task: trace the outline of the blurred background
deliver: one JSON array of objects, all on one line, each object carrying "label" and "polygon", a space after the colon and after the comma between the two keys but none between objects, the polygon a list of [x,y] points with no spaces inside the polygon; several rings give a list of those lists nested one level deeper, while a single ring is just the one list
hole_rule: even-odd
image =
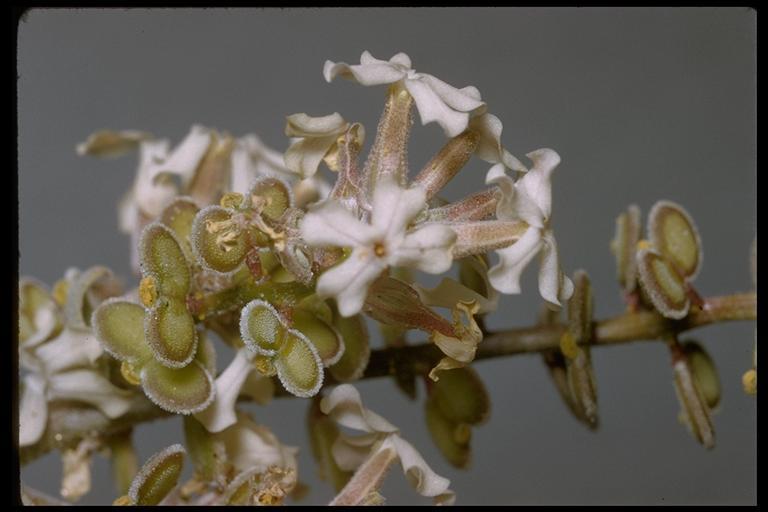
[{"label": "blurred background", "polygon": [[[537,147],[555,148],[563,159],[553,178],[553,223],[565,272],[587,269],[594,287],[597,319],[623,311],[610,245],[616,216],[630,203],[639,204],[644,218],[656,199],[670,199],[685,206],[697,222],[704,246],[704,266],[695,283],[701,295],[713,295],[750,290],[749,251],[756,229],[756,12],[746,8],[574,9],[568,8],[394,8],[390,9],[32,9],[22,19],[18,31],[20,275],[34,276],[51,286],[71,266],[107,265],[130,286],[138,284],[129,267],[129,238],[118,231],[116,204],[135,179],[136,156],[104,160],[77,157],[74,146],[98,129],[139,129],[179,143],[194,122],[239,135],[253,132],[274,149],[286,150],[285,116],[299,111],[315,116],[337,112],[366,126],[369,146],[383,105],[385,87],[365,87],[340,79],[328,85],[321,75],[325,59],[357,63],[363,49],[384,60],[403,50],[416,68],[458,87],[474,85],[504,125],[502,143],[519,158]],[[436,472],[449,478],[461,504],[756,504],[756,401],[742,392],[741,375],[751,364],[755,324],[747,322],[707,327],[690,334],[707,348],[719,370],[723,395],[715,421],[716,447],[708,453],[680,424],[667,348],[657,341],[594,349],[601,427],[593,433],[574,420],[556,392],[539,354],[483,361],[474,365],[492,396],[491,420],[473,431],[473,461],[468,471],[451,468],[431,441],[424,420],[422,383],[417,402],[409,401],[389,379],[359,383],[366,405],[399,426]],[[272,428],[284,443],[299,446],[300,479],[311,487],[302,503],[325,504],[334,492],[319,479],[310,454],[305,419],[308,401],[279,399],[264,408],[249,406],[257,420]],[[524,274],[522,295],[505,297],[488,323],[491,328],[531,325],[540,306],[536,264]],[[139,426],[135,437],[141,461],[182,438],[180,417]],[[421,127],[417,117],[408,151],[414,173],[443,145],[444,135],[436,123]],[[22,479],[33,487],[56,495],[62,470],[58,454],[50,454],[22,469]],[[482,188],[487,165],[475,157],[444,192],[450,200]],[[109,504],[116,496],[106,458],[95,457],[93,490],[80,503]],[[390,504],[425,504],[395,468],[381,491]]]}]

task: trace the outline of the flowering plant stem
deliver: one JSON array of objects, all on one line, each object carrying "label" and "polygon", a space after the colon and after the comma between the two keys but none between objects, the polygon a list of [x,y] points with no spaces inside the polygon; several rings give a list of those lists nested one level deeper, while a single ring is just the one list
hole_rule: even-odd
[{"label": "flowering plant stem", "polygon": [[[670,320],[653,311],[631,311],[593,324],[594,330],[593,344],[598,346],[619,344],[634,341],[663,340],[669,336],[707,325],[731,321],[756,320],[756,292],[743,293],[705,298],[701,309],[695,308],[682,320]],[[20,464],[26,464],[54,449],[74,446],[81,438],[98,433],[103,436],[113,435],[141,423],[172,415],[156,406],[143,395],[136,395],[128,413],[114,420],[108,418],[95,409],[75,406],[66,403],[52,404],[48,427],[39,443],[20,449]],[[566,326],[561,324],[552,324],[484,333],[484,338],[478,347],[476,360],[544,351],[558,348]],[[392,376],[409,364],[412,373],[426,375],[443,355],[434,344],[422,344],[374,350],[362,379]],[[276,397],[293,397],[280,386],[276,386]],[[324,386],[338,384],[328,375]]]}]

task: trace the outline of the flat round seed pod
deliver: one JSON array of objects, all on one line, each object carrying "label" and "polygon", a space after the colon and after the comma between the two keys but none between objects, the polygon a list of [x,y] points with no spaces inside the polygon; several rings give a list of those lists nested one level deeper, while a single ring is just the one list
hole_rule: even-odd
[{"label": "flat round seed pod", "polygon": [[142,506],[159,504],[177,484],[183,467],[183,456],[185,452],[184,447],[179,444],[175,444],[154,455],[145,463],[132,483],[128,495],[133,504]]},{"label": "flat round seed pod", "polygon": [[630,205],[627,210],[619,215],[616,220],[616,228],[614,238],[611,243],[611,249],[616,259],[617,269],[617,278],[621,287],[625,293],[630,293],[635,290],[637,281],[635,252],[637,244],[640,239],[641,230],[640,221],[641,214],[639,208],[635,205]]},{"label": "flat round seed pod", "polygon": [[178,414],[192,414],[208,407],[214,398],[214,384],[212,376],[196,360],[185,367],[177,369],[167,367],[154,360],[149,360],[141,370],[141,383],[147,397],[164,410]]},{"label": "flat round seed pod", "polygon": [[439,381],[434,383],[431,392],[431,396],[446,418],[456,423],[477,424],[486,421],[490,413],[490,399],[481,380],[475,371],[468,367],[463,367],[441,372]]},{"label": "flat round seed pod", "polygon": [[286,390],[298,397],[308,397],[316,395],[322,385],[324,375],[321,360],[314,346],[303,334],[294,330],[288,330],[275,360],[275,365],[278,377]]},{"label": "flat round seed pod", "polygon": [[240,334],[243,341],[250,350],[267,357],[274,357],[281,345],[285,336],[286,328],[280,315],[274,307],[266,301],[258,300],[253,300],[242,309],[240,319]]},{"label": "flat round seed pod", "polygon": [[188,312],[185,301],[162,298],[148,311],[145,317],[145,334],[146,340],[156,359],[162,364],[170,368],[180,368],[188,365],[194,357],[197,349],[197,333],[193,316]]},{"label": "flat round seed pod", "polygon": [[[455,423],[445,417],[433,399],[427,399],[425,403],[425,416],[428,429],[433,441],[445,458],[452,466],[463,469],[468,467],[471,457],[471,449],[470,445],[471,431],[468,425]],[[444,375],[450,372],[443,372]]]},{"label": "flat round seed pod", "polygon": [[256,181],[250,190],[249,194],[250,206],[260,212],[269,221],[276,222],[288,208],[292,207],[294,202],[291,187],[281,180],[273,177],[265,177]]},{"label": "flat round seed pod", "polygon": [[648,236],[655,249],[666,259],[672,263],[677,271],[685,278],[693,279],[700,269],[702,260],[702,244],[696,226],[692,218],[683,207],[670,201],[658,201],[650,211],[648,221]]},{"label": "flat round seed pod", "polygon": [[704,348],[698,343],[694,341],[688,341],[683,344],[683,350],[687,358],[690,369],[700,391],[710,409],[714,409],[719,404],[721,395],[721,388],[717,370],[713,361]]},{"label": "flat round seed pod", "polygon": [[173,231],[181,245],[182,249],[190,262],[194,261],[191,247],[190,238],[193,223],[196,215],[200,209],[192,198],[186,197],[178,197],[163,210],[160,220],[163,224]]},{"label": "flat round seed pod", "polygon": [[234,211],[213,205],[201,210],[195,217],[191,230],[191,238],[192,248],[199,262],[204,266],[216,271],[224,273],[230,272],[238,268],[243,261],[248,250],[247,237],[233,221]]},{"label": "flat round seed pod", "polygon": [[146,227],[142,234],[140,242],[140,253],[143,276],[152,276],[156,279],[159,295],[183,299],[189,290],[190,282],[190,272],[185,255],[178,240],[171,230],[158,221]]},{"label": "flat round seed pod", "polygon": [[350,317],[342,317],[334,307],[333,324],[336,329],[341,335],[344,345],[344,350],[339,361],[330,367],[329,371],[338,382],[349,382],[359,379],[362,375],[369,361],[371,352],[369,342],[369,336],[364,319],[361,314]]},{"label": "flat round seed pod", "polygon": [[103,348],[115,358],[121,361],[126,361],[135,366],[140,366],[145,361],[154,357],[145,337],[144,322],[146,310],[138,304],[114,298],[104,302],[94,311],[91,322],[96,336]]},{"label": "flat round seed pod", "polygon": [[338,362],[344,351],[344,344],[340,334],[332,327],[311,312],[299,309],[295,309],[293,313],[292,321],[293,327],[298,330],[310,340],[317,350],[323,364],[326,368]]},{"label": "flat round seed pod", "polygon": [[687,286],[685,280],[668,261],[652,250],[642,249],[637,252],[637,263],[639,280],[643,290],[657,311],[667,318],[676,319],[684,318],[688,314],[690,303],[687,292]]}]

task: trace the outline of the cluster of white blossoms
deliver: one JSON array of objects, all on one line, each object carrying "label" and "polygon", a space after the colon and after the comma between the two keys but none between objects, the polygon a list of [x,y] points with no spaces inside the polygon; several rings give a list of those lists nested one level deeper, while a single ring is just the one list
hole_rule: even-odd
[{"label": "cluster of white blossoms", "polygon": [[[171,503],[182,495],[198,492],[202,501],[231,504],[274,504],[299,488],[294,448],[285,446],[237,406],[243,396],[264,406],[277,393],[278,380],[286,392],[305,399],[322,393],[325,372],[332,374],[331,384],[356,381],[365,373],[371,351],[363,314],[399,332],[421,329],[444,355],[428,376],[437,383],[440,373],[467,366],[473,359],[484,332],[474,317],[495,311],[499,293],[520,293],[520,273],[539,254],[539,292],[554,310],[569,299],[575,287],[561,270],[551,223],[551,174],[561,160],[551,148],[529,152],[530,170],[501,145],[502,122],[490,113],[476,86],[458,88],[412,68],[410,58],[401,52],[385,62],[364,51],[357,65],[327,61],[322,72],[328,82],[340,76],[367,86],[387,85],[386,104],[365,162],[357,164],[367,133],[361,124],[345,120],[338,112],[316,118],[300,112],[287,117],[285,132],[291,143],[284,153],[266,147],[255,134],[238,137],[196,124],[177,146],[142,131],[98,131],[77,147],[79,154],[110,157],[138,149],[139,162],[135,182],[119,206],[120,229],[131,235],[132,267],[143,276],[137,289],[119,298],[114,291],[83,304],[91,280],[74,279],[67,304],[73,324],[60,321],[61,307],[37,286],[24,282],[22,363],[26,370],[20,439],[25,447],[43,440],[49,402],[69,400],[89,404],[110,418],[120,418],[145,396],[167,413],[185,415],[185,448],[176,444],[150,459],[137,476],[129,475],[121,502],[137,504]],[[448,480],[435,474],[395,426],[363,407],[357,390],[346,383],[313,404],[326,421],[365,432],[352,437],[319,420],[309,426],[331,449],[332,457],[325,461],[341,479],[335,504],[370,504],[380,500],[377,490],[387,469],[397,460],[418,492],[444,505],[454,501]],[[408,170],[407,148],[414,106],[423,124],[438,123],[449,140],[414,176]],[[444,444],[463,451],[468,445],[467,431],[486,414],[460,414],[443,399],[430,401],[431,427],[448,434]],[[474,155],[491,165],[484,188],[452,202],[438,194]],[[484,393],[469,368],[462,368],[430,391],[455,400]],[[416,284],[410,270],[442,275],[456,263],[460,266],[460,281],[446,277],[434,290]],[[235,351],[230,363],[219,372],[209,330]],[[188,451],[196,466],[195,480],[176,490],[183,455]],[[91,439],[78,457],[82,462],[103,440]],[[336,175],[331,186],[320,176],[323,165]],[[449,308],[450,320],[431,308]],[[487,254],[496,251],[499,261],[490,265]],[[477,400],[463,400],[465,410]]]}]

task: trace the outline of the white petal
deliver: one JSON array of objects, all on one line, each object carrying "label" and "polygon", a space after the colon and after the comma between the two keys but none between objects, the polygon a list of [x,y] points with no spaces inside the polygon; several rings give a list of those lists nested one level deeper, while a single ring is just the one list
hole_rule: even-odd
[{"label": "white petal", "polygon": [[375,257],[369,248],[356,248],[345,261],[323,273],[317,281],[316,292],[322,297],[335,297],[341,316],[348,317],[356,314],[361,310],[366,298],[370,284],[378,277],[385,268],[385,263],[379,258]]},{"label": "white petal", "polygon": [[341,471],[352,471],[358,468],[370,455],[371,448],[381,437],[381,433],[373,433],[354,436],[350,436],[343,433],[339,433],[331,448],[331,453],[334,461]]},{"label": "white petal", "polygon": [[233,464],[237,470],[244,471],[256,467],[266,469],[271,466],[275,466],[288,469],[295,466],[294,448],[282,445],[270,430],[264,426],[256,424],[246,413],[238,413],[236,423],[216,436],[223,441],[229,462]]},{"label": "white petal", "polygon": [[479,133],[479,138],[478,145],[476,151],[477,156],[487,162],[496,164],[501,163],[506,167],[521,172],[526,172],[527,169],[521,162],[502,147],[500,139],[503,127],[501,121],[495,116],[491,114],[486,114],[472,118],[470,122],[470,126]]},{"label": "white petal", "polygon": [[220,432],[234,424],[237,420],[235,408],[236,401],[242,387],[251,371],[255,369],[251,362],[254,353],[244,348],[237,351],[236,355],[229,365],[217,378],[215,384],[215,398],[209,407],[194,415],[207,430],[213,433]]},{"label": "white petal", "polygon": [[286,151],[284,157],[285,166],[293,172],[299,175],[303,178],[311,177],[315,175],[321,162],[336,141],[337,135],[333,134],[329,136],[319,137],[311,137],[300,139],[293,143]]},{"label": "white petal", "polygon": [[27,446],[35,444],[42,436],[45,430],[47,419],[47,405],[45,395],[45,381],[39,376],[35,374],[29,374],[24,377],[24,390],[19,405],[19,447]]},{"label": "white petal", "polygon": [[370,244],[374,237],[374,230],[368,225],[361,222],[337,201],[329,200],[310,208],[309,212],[303,218],[300,228],[302,237],[306,243],[315,246],[330,246],[347,247],[364,246]]},{"label": "white petal", "polygon": [[320,410],[342,426],[370,433],[393,433],[399,431],[396,427],[374,412],[364,407],[358,390],[350,384],[343,384],[334,388],[332,392],[321,400]]},{"label": "white petal", "polygon": [[429,74],[421,74],[421,80],[427,84],[440,98],[447,106],[454,110],[461,112],[470,112],[484,107],[485,105],[476,94],[479,95],[479,91],[473,87],[465,89],[458,89],[448,84]]},{"label": "white petal", "polygon": [[140,143],[140,164],[133,190],[133,196],[139,208],[147,215],[154,218],[160,214],[164,208],[177,193],[176,185],[169,181],[156,180],[160,169],[159,164],[167,157],[168,149],[168,140],[147,140]]},{"label": "white petal", "polygon": [[183,187],[186,187],[193,179],[201,161],[207,152],[211,144],[212,138],[212,130],[199,125],[193,125],[188,135],[176,148],[163,163],[156,166],[154,179],[156,183],[159,176],[166,174],[174,174],[179,176]]},{"label": "white petal", "polygon": [[522,177],[517,184],[518,189],[523,191],[537,204],[545,219],[549,219],[551,212],[551,176],[552,172],[560,162],[560,157],[556,152],[550,149],[539,149],[526,155],[535,163],[529,172]]},{"label": "white petal", "polygon": [[124,233],[131,233],[138,228],[138,208],[133,190],[129,190],[120,201],[118,205],[118,223],[120,231]]},{"label": "white petal", "polygon": [[91,332],[76,331],[66,328],[55,339],[42,345],[36,350],[35,354],[42,363],[47,374],[51,375],[70,368],[92,365],[103,352],[102,346]]},{"label": "white petal", "polygon": [[394,253],[389,261],[392,266],[402,266],[413,267],[425,272],[435,274],[447,271],[453,262],[452,248],[456,240],[456,234],[450,227],[438,224],[423,225],[423,226],[408,234],[400,245],[395,249]]},{"label": "white petal", "polygon": [[92,370],[81,369],[60,373],[49,378],[48,398],[52,400],[72,400],[91,404],[99,409],[110,418],[116,418],[127,412],[131,404],[131,392],[118,388],[112,384],[104,377]]},{"label": "white petal", "polygon": [[287,122],[285,134],[290,137],[313,137],[334,135],[338,135],[344,132],[348,124],[339,113],[335,112],[327,116],[313,117],[303,113],[299,113],[287,116]]},{"label": "white petal", "polygon": [[323,73],[327,82],[331,82],[335,77],[340,75],[345,78],[352,79],[363,85],[367,86],[394,83],[401,79],[406,75],[406,71],[397,65],[384,61],[373,58],[367,51],[361,57],[361,65],[349,65],[343,62],[335,63],[329,60],[325,62]]},{"label": "white petal", "polygon": [[569,278],[564,275],[560,267],[556,242],[552,233],[548,230],[543,235],[543,242],[541,253],[541,264],[539,274],[539,290],[542,297],[551,304],[555,306],[562,306],[562,302],[568,300],[571,296],[573,292],[573,284]]},{"label": "white petal", "polygon": [[496,251],[500,258],[500,262],[488,271],[489,281],[496,290],[508,294],[520,294],[520,277],[523,270],[538,252],[542,244],[541,231],[531,226],[519,240],[509,247]]},{"label": "white petal", "polygon": [[372,213],[371,224],[376,228],[376,232],[385,236],[388,242],[396,241],[404,235],[409,222],[421,212],[425,205],[425,192],[419,186],[403,190],[393,179],[385,179],[376,184],[372,205]]},{"label": "white petal", "polygon": [[458,135],[467,128],[469,120],[469,113],[458,112],[450,108],[436,92],[426,83],[419,79],[405,79],[405,86],[413,98],[420,115],[422,126],[432,122],[437,122],[443,129],[447,137],[454,137]]},{"label": "white petal", "polygon": [[495,184],[501,189],[502,196],[497,205],[496,215],[499,220],[507,220],[511,221],[522,220],[535,228],[543,228],[545,223],[546,219],[538,204],[530,197],[525,189],[519,183],[534,171],[529,171],[520,181],[515,182],[506,174],[503,164],[495,164],[489,171],[486,177],[486,184]]},{"label": "white petal", "polygon": [[[400,52],[393,56],[389,61],[391,63],[402,67],[408,69],[412,69],[411,59],[406,53]],[[366,54],[371,55],[367,52],[364,52],[364,56]],[[361,63],[363,62],[363,58],[361,56]]]},{"label": "white petal", "polygon": [[390,435],[382,444],[380,450],[391,446],[397,452],[404,472],[410,484],[423,496],[434,497],[436,504],[449,505],[455,501],[455,494],[450,488],[450,480],[436,474],[428,465],[416,449],[409,443],[397,435]]}]

